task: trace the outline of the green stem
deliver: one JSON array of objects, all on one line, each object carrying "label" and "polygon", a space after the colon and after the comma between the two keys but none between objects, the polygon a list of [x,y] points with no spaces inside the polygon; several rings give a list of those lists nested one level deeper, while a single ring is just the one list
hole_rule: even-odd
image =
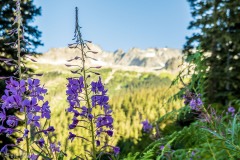
[{"label": "green stem", "polygon": [[214,160],[216,160],[215,154],[214,153],[211,147],[211,145],[210,145],[208,140],[207,139],[207,143],[209,147],[210,151],[210,152],[212,155]]},{"label": "green stem", "polygon": [[[84,83],[84,87],[86,99],[88,109],[90,110],[91,107],[89,97],[87,86],[87,82],[86,84],[87,79],[85,67],[85,58],[83,46],[83,42],[81,38],[81,47],[82,59],[83,73]],[[90,129],[92,140],[92,148],[93,156],[93,160],[96,160],[96,150],[95,141],[94,130],[93,121],[91,118],[90,125]],[[80,36],[80,33],[79,34]]]},{"label": "green stem", "polygon": [[[21,1],[19,1],[18,5],[20,6],[16,6],[19,8],[17,15],[18,19],[18,43],[17,48],[18,68],[19,79],[21,80],[22,76],[21,67],[21,38],[20,40],[21,36],[21,27],[22,21],[21,17],[20,4]],[[30,152],[29,149],[29,139],[27,135],[26,139],[27,151],[27,157],[28,157]],[[28,129],[27,122],[27,120],[26,107],[24,108],[25,112],[25,128]]]},{"label": "green stem", "polygon": [[[28,157],[30,152],[29,149],[29,138],[27,134],[26,138],[27,152],[27,157]],[[28,131],[27,119],[26,108],[26,106],[24,110],[26,111],[24,111],[25,113],[25,127]]]},{"label": "green stem", "polygon": [[[21,79],[21,54],[20,56],[21,52],[21,45],[20,47],[21,43],[21,39],[20,41],[21,33],[21,13],[19,9],[18,13],[17,17],[18,15],[18,42],[17,51],[18,63],[18,67],[19,79]],[[20,3],[18,4],[20,5]],[[20,8],[20,6],[18,7]]]},{"label": "green stem", "polygon": [[204,105],[203,104],[203,109],[205,113],[206,113],[208,117],[211,122],[210,122],[213,128],[215,129],[214,121],[212,120],[210,115]]}]

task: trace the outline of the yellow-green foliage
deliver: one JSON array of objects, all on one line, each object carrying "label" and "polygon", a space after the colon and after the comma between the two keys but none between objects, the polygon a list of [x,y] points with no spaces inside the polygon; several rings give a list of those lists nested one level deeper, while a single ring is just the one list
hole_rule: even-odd
[{"label": "yellow-green foliage", "polygon": [[[178,91],[176,88],[169,89],[170,81],[166,73],[162,76],[161,74],[157,75],[152,73],[140,73],[128,71],[120,71],[118,70],[113,73],[113,76],[106,85],[106,87],[109,91],[110,101],[109,103],[113,110],[114,125],[115,133],[114,138],[110,139],[110,144],[116,145],[120,138],[126,139],[131,138],[135,144],[137,140],[142,134],[141,129],[142,128],[141,121],[147,119],[151,122],[153,122],[160,117],[171,110],[179,108],[181,103],[178,100],[167,103],[168,98]],[[72,116],[64,110],[68,107],[65,92],[66,90],[67,78],[75,75],[71,74],[70,70],[63,66],[36,64],[35,65],[31,64],[37,73],[41,72],[45,74],[40,78],[42,82],[48,90],[48,95],[44,98],[49,101],[52,113],[51,124],[55,127],[57,135],[57,139],[61,142],[64,150],[66,150],[68,155],[77,155],[84,152],[84,148],[87,149],[81,139],[76,139],[72,142],[67,140],[69,131],[68,126],[71,122]],[[111,74],[112,69],[101,69],[100,71],[103,81]],[[83,137],[89,137],[86,131],[80,129],[71,131]],[[96,81],[97,76],[92,76]]]}]

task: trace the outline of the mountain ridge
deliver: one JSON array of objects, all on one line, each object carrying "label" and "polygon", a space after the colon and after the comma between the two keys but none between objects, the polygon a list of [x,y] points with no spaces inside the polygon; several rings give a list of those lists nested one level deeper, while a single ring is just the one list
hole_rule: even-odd
[{"label": "mountain ridge", "polygon": [[[89,43],[88,45],[91,50],[98,53],[96,54],[89,52],[88,55],[90,58],[85,62],[89,66],[100,66],[113,68],[118,67],[123,67],[134,68],[138,67],[153,70],[169,70],[174,71],[178,70],[179,66],[182,62],[183,55],[181,50],[177,49],[167,48],[152,48],[142,49],[133,47],[126,52],[121,49],[118,49],[113,52],[105,51],[99,46],[95,44]],[[79,56],[79,50],[74,48],[53,48],[48,51],[37,58],[38,63],[57,64],[67,64],[69,59],[73,59],[74,57]],[[72,61],[71,64],[76,64],[77,62]]]}]

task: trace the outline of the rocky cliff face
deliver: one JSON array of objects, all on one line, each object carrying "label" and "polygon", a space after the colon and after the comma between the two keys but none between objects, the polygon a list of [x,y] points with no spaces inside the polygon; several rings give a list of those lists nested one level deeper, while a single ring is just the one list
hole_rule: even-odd
[{"label": "rocky cliff face", "polygon": [[[117,67],[115,66],[124,67],[130,67],[132,66],[145,68],[149,68],[157,70],[165,69],[172,70],[176,70],[181,62],[182,56],[183,56],[181,50],[168,48],[149,48],[144,50],[137,48],[133,48],[126,52],[120,49],[119,49],[114,52],[107,52],[103,50],[99,46],[92,44],[88,44],[92,51],[98,52],[98,54],[89,53],[88,56],[93,58],[87,60],[87,65],[94,66],[99,65],[109,67]],[[80,55],[80,51],[78,49],[62,48],[54,48],[50,50],[37,58],[39,63],[59,64],[66,64],[68,60]]]}]

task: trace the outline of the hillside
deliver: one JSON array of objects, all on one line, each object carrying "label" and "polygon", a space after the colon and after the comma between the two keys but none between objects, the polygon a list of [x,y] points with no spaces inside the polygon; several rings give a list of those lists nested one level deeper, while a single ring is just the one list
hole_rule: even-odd
[{"label": "hillside", "polygon": [[[150,72],[144,71],[144,72],[137,70],[135,71],[123,70],[105,67],[97,71],[100,73],[108,91],[110,98],[110,105],[113,109],[114,127],[115,125],[114,133],[115,131],[114,139],[111,144],[120,146],[123,154],[133,151],[137,151],[141,150],[142,142],[141,143],[137,140],[143,136],[141,128],[142,128],[141,121],[147,119],[153,122],[168,112],[181,107],[181,101],[178,100],[167,103],[168,98],[178,91],[177,87],[169,88],[174,75],[170,73],[161,71]],[[62,143],[64,150],[68,150],[68,155],[74,154],[82,153],[86,146],[82,146],[82,140],[80,139],[73,143],[66,141],[69,131],[68,126],[71,122],[72,116],[65,111],[68,106],[66,99],[66,89],[67,79],[65,78],[76,76],[71,73],[69,68],[62,64],[56,64],[42,63],[36,62],[38,63],[30,63],[27,65],[34,69],[35,73],[43,73],[43,77],[40,77],[42,83],[48,90],[46,97],[51,107],[52,115],[52,119],[51,123],[55,126],[59,139]],[[86,136],[86,134],[83,130],[80,135]],[[90,78],[97,79],[97,75]],[[53,119],[58,119],[61,118],[58,122]],[[165,123],[161,125],[165,128]],[[147,144],[147,141],[143,142]],[[44,57],[39,57],[40,59]]]}]

